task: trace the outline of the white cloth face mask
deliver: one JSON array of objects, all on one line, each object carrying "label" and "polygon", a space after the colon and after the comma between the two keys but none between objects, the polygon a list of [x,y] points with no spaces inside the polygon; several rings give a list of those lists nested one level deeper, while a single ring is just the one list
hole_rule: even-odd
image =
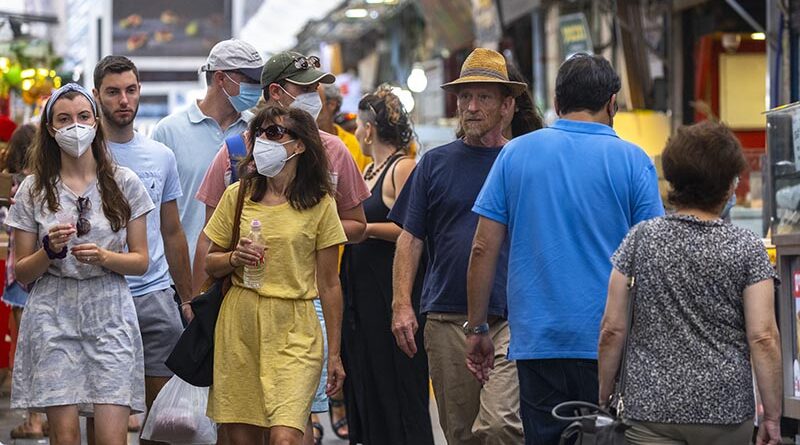
[{"label": "white cloth face mask", "polygon": [[60,148],[66,153],[73,157],[78,158],[86,152],[91,145],[95,137],[96,129],[95,125],[73,124],[57,130],[56,129],[54,137]]}]

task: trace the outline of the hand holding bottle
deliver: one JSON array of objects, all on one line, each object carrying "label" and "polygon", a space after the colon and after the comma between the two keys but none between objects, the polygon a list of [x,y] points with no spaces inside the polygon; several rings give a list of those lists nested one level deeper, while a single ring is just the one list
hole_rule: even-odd
[{"label": "hand holding bottle", "polygon": [[[248,288],[257,289],[261,287],[264,277],[266,269],[266,263],[264,257],[265,251],[263,238],[261,234],[261,225],[260,221],[255,219],[251,222],[250,233],[249,237],[241,239],[237,251],[240,246],[246,251],[249,262],[245,264],[243,276],[243,285]],[[247,241],[246,246],[242,246],[243,241]]]},{"label": "hand holding bottle", "polygon": [[250,238],[242,237],[232,253],[230,262],[234,267],[249,266],[256,266],[261,261],[263,261],[264,254],[264,250],[263,246],[256,246]]}]

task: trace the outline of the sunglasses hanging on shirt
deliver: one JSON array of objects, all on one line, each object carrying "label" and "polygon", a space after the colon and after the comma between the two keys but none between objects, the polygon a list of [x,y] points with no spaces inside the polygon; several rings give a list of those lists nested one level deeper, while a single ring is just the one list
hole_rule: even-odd
[{"label": "sunglasses hanging on shirt", "polygon": [[92,208],[92,204],[89,198],[85,197],[79,197],[77,201],[77,208],[79,213],[76,227],[77,231],[77,236],[81,237],[89,233],[91,229],[91,223],[87,217]]}]

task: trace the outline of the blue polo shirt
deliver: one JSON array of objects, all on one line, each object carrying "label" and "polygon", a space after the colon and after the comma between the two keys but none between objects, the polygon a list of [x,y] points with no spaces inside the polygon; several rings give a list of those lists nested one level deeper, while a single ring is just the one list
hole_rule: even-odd
[{"label": "blue polo shirt", "polygon": [[188,241],[190,260],[193,262],[197,239],[204,226],[205,220],[205,205],[194,198],[209,166],[226,138],[244,132],[253,115],[248,112],[242,113],[238,120],[225,129],[221,128],[216,120],[203,114],[195,101],[188,108],[169,115],[157,123],[151,136],[155,140],[164,144],[175,153],[180,184],[183,194],[177,201],[181,222]]},{"label": "blue polo shirt", "polygon": [[179,198],[183,195],[178,180],[175,155],[165,146],[137,132],[131,140],[125,143],[107,142],[108,147],[117,163],[134,171],[143,183],[156,208],[147,214],[147,233],[149,257],[149,267],[144,276],[126,276],[132,295],[138,297],[152,292],[169,288],[171,281],[161,233],[161,205]]},{"label": "blue polo shirt", "polygon": [[511,336],[509,355],[510,359],[597,359],[600,318],[604,310],[611,267],[610,257],[633,225],[664,213],[653,163],[639,147],[619,139],[612,128],[602,124],[560,119],[553,126],[517,138],[509,142],[498,157],[476,201],[473,212],[507,226],[510,243],[507,290],[509,321]]}]

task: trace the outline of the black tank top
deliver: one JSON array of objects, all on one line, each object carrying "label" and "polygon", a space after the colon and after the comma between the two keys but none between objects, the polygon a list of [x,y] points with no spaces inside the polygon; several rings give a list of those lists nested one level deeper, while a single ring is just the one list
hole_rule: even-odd
[{"label": "black tank top", "polygon": [[395,162],[405,155],[402,154],[393,154],[390,158],[371,191],[371,196],[363,202],[363,207],[365,214],[367,223],[374,223],[389,222],[388,216],[390,209],[384,204],[382,193],[384,181],[388,172],[393,171],[392,167]]}]

